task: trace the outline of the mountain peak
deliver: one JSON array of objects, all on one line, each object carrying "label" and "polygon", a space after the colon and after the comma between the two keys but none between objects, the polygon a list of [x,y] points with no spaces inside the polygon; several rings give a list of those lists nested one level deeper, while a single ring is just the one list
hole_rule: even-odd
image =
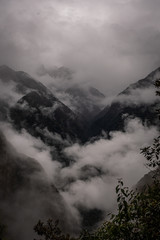
[{"label": "mountain peak", "polygon": [[0,73],[5,73],[3,72],[7,73],[11,73],[16,72],[14,70],[6,65],[1,65],[0,68]]},{"label": "mountain peak", "polygon": [[154,82],[158,79],[160,78],[160,67],[158,68],[157,69],[153,71],[149,74],[143,79],[141,79],[138,81],[134,83],[129,85],[126,89],[119,94],[119,95],[130,94],[132,90],[138,89],[142,89],[147,88],[154,87]]},{"label": "mountain peak", "polygon": [[157,80],[154,78],[158,77],[159,79],[160,75],[160,67],[159,67],[153,71],[148,75],[147,76],[146,78],[149,79],[147,78],[151,78],[154,80],[152,81]]},{"label": "mountain peak", "polygon": [[5,65],[1,65],[3,66],[0,66],[0,78],[5,81],[7,81],[11,80],[12,77],[15,76],[15,71],[9,67]]},{"label": "mountain peak", "polygon": [[11,71],[15,71],[6,65],[1,65],[0,67],[0,71],[6,70]]},{"label": "mountain peak", "polygon": [[95,88],[93,87],[89,87],[89,90],[90,92],[93,96],[101,98],[105,98],[105,95]]},{"label": "mountain peak", "polygon": [[69,80],[73,78],[72,77],[73,71],[70,69],[64,66],[60,66],[62,67],[56,67],[52,69],[50,69],[49,68],[48,73],[51,77],[65,79]]},{"label": "mountain peak", "polygon": [[16,71],[16,72],[19,76],[28,78],[32,78],[29,74],[23,71]]}]

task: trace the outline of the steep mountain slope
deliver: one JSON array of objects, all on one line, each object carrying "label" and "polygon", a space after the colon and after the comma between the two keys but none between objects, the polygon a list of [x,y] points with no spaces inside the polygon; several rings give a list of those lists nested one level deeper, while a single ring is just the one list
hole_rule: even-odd
[{"label": "steep mountain slope", "polygon": [[108,106],[101,112],[96,116],[90,128],[89,132],[90,136],[95,136],[100,135],[103,130],[108,133],[111,131],[124,130],[125,122],[128,117],[134,118],[137,117],[141,119],[143,123],[150,125],[154,124],[153,125],[157,123],[157,116],[156,112],[157,104],[159,103],[159,99],[155,97],[155,90],[154,83],[156,79],[160,76],[160,67],[150,74],[145,78],[131,85],[117,96],[110,106]]},{"label": "steep mountain slope", "polygon": [[76,113],[79,118],[83,121],[89,121],[102,110],[103,106],[102,105],[102,101],[105,97],[101,92],[94,88],[82,83],[77,82],[76,76],[75,76],[73,71],[72,70],[68,68],[63,66],[61,67],[55,67],[48,69],[46,69],[43,65],[38,72],[40,76],[50,76],[50,80],[47,84],[48,87],[57,98],[72,110],[72,111]]},{"label": "steep mountain slope", "polygon": [[73,108],[76,114],[82,119],[89,121],[95,116],[102,110],[102,101],[105,97],[103,94],[96,89],[95,88],[86,86],[85,88],[77,85],[69,88],[64,92],[68,94],[68,100],[70,101],[70,105],[72,109]]},{"label": "steep mountain slope", "polygon": [[34,235],[33,230],[34,225],[38,222],[39,219],[47,219],[51,217],[56,220],[56,219],[60,219],[62,224],[65,229],[71,231],[72,229],[70,224],[73,220],[71,215],[70,221],[68,221],[67,216],[67,210],[64,203],[62,198],[53,184],[48,179],[44,171],[40,165],[37,161],[24,155],[18,153],[12,146],[5,138],[1,131],[0,133],[0,214],[4,224],[8,226],[7,230],[12,239],[17,239],[24,240],[33,239]]},{"label": "steep mountain slope", "polygon": [[15,71],[7,66],[3,65],[4,66],[0,66],[0,81],[2,81],[4,85],[5,84],[14,83],[14,90],[19,93],[21,94],[25,94],[30,91],[33,90],[39,91],[45,93],[49,92],[48,91],[46,87],[41,83],[32,78],[31,76],[26,73],[22,71]]},{"label": "steep mountain slope", "polygon": [[154,182],[155,178],[156,175],[156,179],[159,180],[160,180],[160,168],[157,169],[152,171],[151,171],[143,176],[137,183],[134,188],[139,191],[140,191],[140,192],[145,190],[148,186],[152,186]]},{"label": "steep mountain slope", "polygon": [[20,98],[31,91],[43,92],[44,94],[48,92],[48,89],[41,83],[35,80],[30,76],[26,73],[21,71],[15,71],[7,66],[3,65],[4,66],[0,66],[0,116],[0,120],[6,120],[8,116],[10,107],[14,105]]},{"label": "steep mountain slope", "polygon": [[69,137],[73,140],[82,139],[83,135],[80,124],[78,122],[75,114],[66,106],[57,99],[51,94],[45,94],[38,92],[32,91],[20,99],[15,106],[11,108],[10,116],[15,126],[20,129],[24,128],[30,133],[35,136],[41,136],[44,141],[43,130],[46,130],[54,134],[58,134],[64,139]]},{"label": "steep mountain slope", "polygon": [[0,84],[2,93],[0,99],[0,105],[2,106],[0,112],[0,119],[2,120],[11,119],[14,124],[18,129],[25,128],[29,132],[35,136],[42,136],[43,140],[45,140],[45,136],[42,132],[44,128],[54,134],[59,134],[63,138],[80,139],[82,140],[84,137],[82,131],[82,127],[73,111],[66,106],[55,97],[53,95],[48,88],[38,81],[34,79],[26,73],[20,71],[16,71],[6,66],[0,66]]}]

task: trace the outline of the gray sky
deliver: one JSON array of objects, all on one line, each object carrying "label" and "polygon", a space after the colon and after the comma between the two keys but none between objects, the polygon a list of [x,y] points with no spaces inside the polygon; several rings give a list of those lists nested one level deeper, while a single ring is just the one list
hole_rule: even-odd
[{"label": "gray sky", "polygon": [[160,8],[160,0],[0,0],[0,64],[7,64],[18,70],[23,70],[33,74],[42,63],[46,67],[59,66],[63,65],[69,67],[76,72],[76,81],[80,82],[91,82],[90,84],[96,87],[106,94],[115,94],[122,90],[129,84],[145,76],[160,65],[160,50],[159,46],[160,40],[160,16],[159,12]]}]

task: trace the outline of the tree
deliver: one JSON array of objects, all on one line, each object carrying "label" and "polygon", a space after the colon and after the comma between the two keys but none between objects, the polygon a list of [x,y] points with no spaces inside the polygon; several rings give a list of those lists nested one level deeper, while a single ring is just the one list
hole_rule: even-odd
[{"label": "tree", "polygon": [[62,234],[62,233],[58,225],[59,225],[59,221],[58,220],[54,222],[52,219],[48,219],[47,223],[45,224],[41,221],[38,222],[34,228],[35,232],[40,236],[41,236],[46,240],[73,240],[75,239],[71,238],[69,234],[66,235]]}]

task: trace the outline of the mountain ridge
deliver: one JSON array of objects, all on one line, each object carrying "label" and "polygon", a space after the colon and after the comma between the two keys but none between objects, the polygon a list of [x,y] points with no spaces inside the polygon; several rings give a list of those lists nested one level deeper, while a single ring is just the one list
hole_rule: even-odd
[{"label": "mountain ridge", "polygon": [[133,118],[136,117],[140,119],[141,119],[143,124],[154,125],[158,123],[157,118],[156,109],[159,102],[159,99],[152,101],[154,102],[149,102],[148,104],[141,102],[137,103],[131,100],[133,99],[137,100],[138,96],[146,90],[151,89],[155,92],[155,88],[154,83],[156,79],[157,76],[160,76],[160,68],[158,68],[144,78],[130,85],[125,90],[118,94],[114,101],[112,102],[110,106],[105,107],[95,118],[92,123],[89,130],[89,135],[92,137],[99,135],[104,131],[108,133],[108,135],[110,131],[124,131],[125,119],[129,117]]}]

